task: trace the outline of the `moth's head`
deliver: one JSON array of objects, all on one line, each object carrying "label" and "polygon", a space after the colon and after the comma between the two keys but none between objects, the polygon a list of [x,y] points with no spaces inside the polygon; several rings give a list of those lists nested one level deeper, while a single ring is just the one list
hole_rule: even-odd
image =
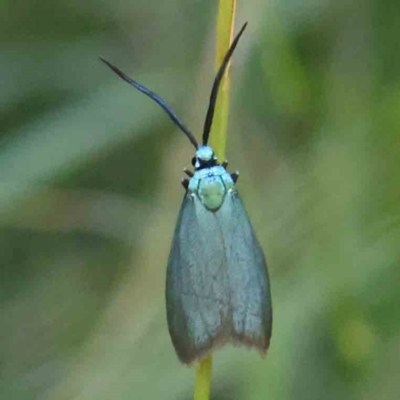
[{"label": "moth's head", "polygon": [[195,156],[192,160],[192,164],[195,168],[197,171],[197,169],[208,168],[213,166],[217,164],[217,158],[213,150],[210,146],[206,145],[202,145],[204,146],[199,146],[196,151]]}]

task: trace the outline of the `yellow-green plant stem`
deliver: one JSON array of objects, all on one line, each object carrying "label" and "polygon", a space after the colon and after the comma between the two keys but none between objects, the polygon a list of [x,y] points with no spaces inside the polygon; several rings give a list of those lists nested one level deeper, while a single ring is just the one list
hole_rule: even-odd
[{"label": "yellow-green plant stem", "polygon": [[201,361],[198,365],[196,371],[196,380],[194,396],[194,400],[208,400],[210,396],[210,388],[212,368],[212,356],[210,355],[201,360]]},{"label": "yellow-green plant stem", "polygon": [[[230,85],[229,70],[229,64],[220,87],[210,137],[210,144],[220,161],[225,160],[225,156],[228,120],[229,108],[229,89]],[[234,28],[234,22],[236,7],[236,0],[219,0],[217,23],[216,63],[216,70],[218,70],[228,49],[233,38]],[[212,367],[212,356],[210,355],[200,361],[196,371],[196,380],[194,394],[194,400],[209,400],[210,394]]]},{"label": "yellow-green plant stem", "polygon": [[[225,161],[225,155],[227,136],[228,117],[229,111],[230,89],[230,65],[228,65],[219,90],[210,138],[210,143],[220,161]],[[234,32],[234,21],[236,9],[236,0],[219,0],[218,16],[217,21],[217,33],[216,56],[216,71],[219,68],[233,38]]]}]

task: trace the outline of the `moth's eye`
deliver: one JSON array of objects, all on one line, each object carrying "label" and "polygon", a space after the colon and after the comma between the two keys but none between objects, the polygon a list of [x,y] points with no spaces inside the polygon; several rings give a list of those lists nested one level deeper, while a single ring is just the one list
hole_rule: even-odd
[{"label": "moth's eye", "polygon": [[191,161],[191,163],[194,167],[196,162],[196,157],[193,157]]}]

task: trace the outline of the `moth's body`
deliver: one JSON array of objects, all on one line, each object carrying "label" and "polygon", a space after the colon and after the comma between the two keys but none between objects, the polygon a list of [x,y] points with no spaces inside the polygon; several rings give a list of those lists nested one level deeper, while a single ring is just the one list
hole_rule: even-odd
[{"label": "moth's body", "polygon": [[212,211],[217,210],[222,204],[228,191],[234,188],[234,184],[231,177],[222,166],[215,166],[213,167],[204,169],[195,172],[194,176],[190,180],[188,190],[193,196],[197,196],[206,208]]},{"label": "moth's body", "polygon": [[212,148],[207,145],[212,124],[219,86],[234,50],[247,24],[244,25],[233,41],[214,80],[204,126],[201,145],[164,100],[155,93],[128,76],[106,60],[102,59],[110,68],[124,80],[157,103],[188,138],[197,151],[193,160],[194,172],[185,171],[190,178],[182,181],[185,193],[175,231],[167,269],[166,296],[168,326],[175,349],[180,360],[187,364],[206,355],[214,348],[229,342],[246,345],[257,348],[264,355],[269,347],[272,325],[272,313],[268,274],[263,253],[239,196],[235,184],[239,173],[229,174],[226,170],[227,162],[219,164]]},{"label": "moth's body", "polygon": [[[188,193],[199,198],[202,203],[208,210],[213,211],[217,210],[222,204],[228,191],[234,188],[234,181],[231,175],[226,171],[225,167],[216,163],[216,158],[210,146],[201,146],[199,150],[196,152],[195,163],[196,169],[188,184]],[[207,159],[206,160],[199,158],[199,154],[203,157],[207,154]]]},{"label": "moth's body", "polygon": [[200,160],[196,157],[197,168],[189,181],[177,223],[167,269],[166,297],[167,301],[167,312],[170,334],[179,358],[185,363],[189,363],[227,342],[257,347],[263,354],[267,350],[271,334],[272,316],[269,285],[264,255],[254,233],[232,178],[223,165],[219,165],[214,161],[211,166],[205,166],[211,160]]}]

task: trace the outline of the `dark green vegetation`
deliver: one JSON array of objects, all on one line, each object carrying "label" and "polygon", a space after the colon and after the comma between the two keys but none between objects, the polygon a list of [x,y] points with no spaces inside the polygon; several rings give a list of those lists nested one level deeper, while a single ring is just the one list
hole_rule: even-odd
[{"label": "dark green vegetation", "polygon": [[[157,106],[122,82],[97,60],[102,55],[144,84],[162,95],[198,137],[201,131],[214,73],[212,32],[215,24],[216,2],[158,1],[86,2],[76,1],[4,2],[0,1],[1,76],[0,223],[0,399],[190,399],[195,371],[179,365],[167,332],[164,299],[165,270],[173,229],[183,193],[180,183],[182,167],[190,165],[193,147]],[[256,353],[227,347],[214,357],[213,399],[390,399],[398,397],[400,360],[400,51],[400,3],[393,1],[246,1],[239,2],[237,27],[247,20],[250,24],[233,63],[232,104],[227,153],[231,168],[241,172],[238,188],[267,257],[272,284],[274,327],[269,356],[263,360]]]}]

